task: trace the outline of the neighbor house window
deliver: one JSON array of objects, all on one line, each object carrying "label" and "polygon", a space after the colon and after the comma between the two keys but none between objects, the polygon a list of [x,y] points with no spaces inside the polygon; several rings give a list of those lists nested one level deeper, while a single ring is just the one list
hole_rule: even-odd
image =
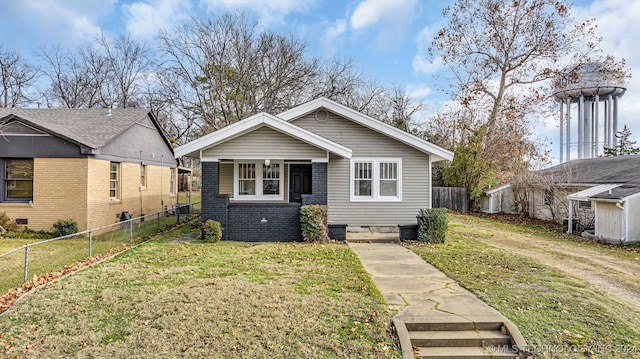
[{"label": "neighbor house window", "polygon": [[8,201],[27,202],[33,200],[33,188],[34,164],[33,159],[5,159],[4,162],[5,166],[4,171],[4,199]]},{"label": "neighbor house window", "polygon": [[175,193],[175,181],[176,169],[170,168],[170,172],[169,187],[170,187],[169,191],[170,195],[174,195]]},{"label": "neighbor house window", "polygon": [[140,167],[140,186],[142,187],[146,187],[147,173],[147,166],[143,164],[141,164]]},{"label": "neighbor house window", "polygon": [[582,209],[588,209],[590,210],[592,208],[591,203],[591,201],[579,201],[579,208]]},{"label": "neighbor house window", "polygon": [[119,170],[120,164],[116,162],[110,162],[110,176],[109,195],[111,199],[118,199],[120,191],[119,188]]},{"label": "neighbor house window", "polygon": [[236,199],[283,200],[283,188],[282,173],[283,163],[280,161],[269,161],[268,164],[263,161],[244,161],[235,163],[234,198]]},{"label": "neighbor house window", "polygon": [[553,205],[554,201],[554,193],[553,189],[549,189],[544,191],[543,200],[543,204],[546,205]]},{"label": "neighbor house window", "polygon": [[352,159],[351,164],[351,201],[388,201],[401,200],[401,159]]}]

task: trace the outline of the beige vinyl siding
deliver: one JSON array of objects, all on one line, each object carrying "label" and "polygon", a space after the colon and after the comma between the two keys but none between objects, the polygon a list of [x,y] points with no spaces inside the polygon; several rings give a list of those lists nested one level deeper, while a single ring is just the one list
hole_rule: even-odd
[{"label": "beige vinyl siding", "polygon": [[411,147],[377,132],[331,113],[329,119],[325,122],[316,122],[313,113],[295,120],[294,124],[352,149],[354,158],[362,157],[387,158],[402,158],[402,202],[350,202],[350,160],[331,155],[328,166],[328,193],[329,221],[354,226],[395,226],[399,224],[415,223],[417,213],[420,208],[430,207],[430,197],[429,156]]},{"label": "beige vinyl siding", "polygon": [[234,186],[233,182],[234,178],[234,166],[232,162],[227,162],[223,163],[220,163],[219,170],[219,188],[220,194],[227,194],[231,197],[233,197],[233,192]]},{"label": "beige vinyl siding", "polygon": [[326,158],[326,151],[291,137],[265,126],[239,137],[228,141],[209,149],[203,150],[203,157],[208,157],[220,159],[232,159],[237,158],[240,154],[243,158],[262,159],[287,159],[291,160],[321,158]]},{"label": "beige vinyl siding", "polygon": [[595,227],[597,231],[594,235],[610,239],[619,239],[622,237],[623,223],[623,211],[617,207],[615,203],[607,202],[595,202],[595,211],[597,214],[595,218],[596,220]]}]

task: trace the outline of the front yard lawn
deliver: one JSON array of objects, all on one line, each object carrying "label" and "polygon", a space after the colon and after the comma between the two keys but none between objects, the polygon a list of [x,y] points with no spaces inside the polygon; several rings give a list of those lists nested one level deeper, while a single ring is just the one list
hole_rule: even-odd
[{"label": "front yard lawn", "polygon": [[172,243],[173,239],[197,238],[197,234],[186,226],[126,252],[110,261],[79,272],[25,297],[4,314],[0,323],[0,356],[36,358],[49,357],[151,357],[264,358],[279,357],[302,358],[366,357],[375,358],[400,358],[400,353],[390,334],[390,322],[394,313],[389,311],[354,253],[345,244],[297,244],[220,242],[216,244],[189,242]]}]

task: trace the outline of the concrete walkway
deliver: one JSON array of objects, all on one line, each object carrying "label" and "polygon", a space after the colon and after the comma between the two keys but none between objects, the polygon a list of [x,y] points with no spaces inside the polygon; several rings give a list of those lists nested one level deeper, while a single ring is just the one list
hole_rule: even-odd
[{"label": "concrete walkway", "polygon": [[426,262],[415,253],[397,244],[387,243],[348,243],[349,247],[357,254],[365,268],[382,294],[387,304],[398,307],[402,309],[408,307],[419,307],[419,311],[429,310],[435,312],[430,314],[444,313],[458,315],[462,317],[480,317],[495,316],[502,317],[502,315],[434,267]]},{"label": "concrete walkway", "polygon": [[[416,254],[398,244],[388,243],[348,243],[349,247],[357,254],[366,270],[388,304],[400,310],[394,321],[405,323],[428,323],[445,328],[451,325],[468,325],[473,326],[479,323],[504,323],[515,344],[526,345],[524,339],[516,327],[506,318],[430,264],[427,263]],[[410,343],[403,346],[403,352],[412,347]],[[413,357],[409,349],[406,357]]]}]

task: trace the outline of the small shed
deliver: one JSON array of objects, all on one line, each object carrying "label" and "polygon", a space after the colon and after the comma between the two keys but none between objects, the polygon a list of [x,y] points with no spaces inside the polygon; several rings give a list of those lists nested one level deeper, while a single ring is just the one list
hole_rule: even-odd
[{"label": "small shed", "polygon": [[514,208],[515,201],[511,183],[507,183],[507,184],[491,189],[486,190],[481,198],[481,207],[480,211],[484,213],[494,214],[497,213],[506,213],[513,214],[517,213]]},{"label": "small shed", "polygon": [[640,221],[638,221],[638,215],[640,212],[640,186],[630,185],[622,185],[591,195],[590,199],[594,205],[595,217],[595,224],[594,233],[596,237],[609,242],[625,244],[636,243],[640,243]]}]

